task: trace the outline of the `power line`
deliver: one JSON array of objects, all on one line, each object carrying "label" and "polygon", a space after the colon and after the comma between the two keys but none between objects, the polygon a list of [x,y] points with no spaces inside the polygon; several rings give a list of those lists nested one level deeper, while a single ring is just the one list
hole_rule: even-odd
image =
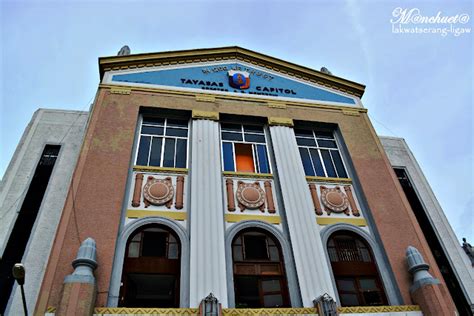
[{"label": "power line", "polygon": [[[15,206],[18,201],[24,196],[29,188],[29,186],[26,186],[22,192],[0,217],[1,221],[9,212],[13,210],[13,206]],[[76,117],[72,123],[71,123],[63,136],[58,143],[62,143],[66,136],[68,135],[79,118],[84,113],[78,113]],[[85,111],[87,107],[89,107],[93,99],[95,94],[94,94],[80,111]]]}]

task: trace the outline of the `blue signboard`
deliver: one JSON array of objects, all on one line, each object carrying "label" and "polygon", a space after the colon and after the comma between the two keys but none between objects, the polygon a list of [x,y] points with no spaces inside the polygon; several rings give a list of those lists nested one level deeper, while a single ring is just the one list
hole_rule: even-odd
[{"label": "blue signboard", "polygon": [[123,74],[117,74],[112,76],[112,82],[122,82],[144,84],[197,89],[211,91],[218,91],[234,93],[256,95],[302,99],[318,101],[334,102],[343,103],[351,105],[355,105],[354,99],[334,92],[319,88],[303,83],[237,63],[209,66],[202,66],[160,70]]}]

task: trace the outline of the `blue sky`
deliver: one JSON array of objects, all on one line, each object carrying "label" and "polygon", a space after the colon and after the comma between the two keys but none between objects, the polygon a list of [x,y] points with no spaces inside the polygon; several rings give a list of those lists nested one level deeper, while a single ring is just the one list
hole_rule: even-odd
[{"label": "blue sky", "polygon": [[[434,16],[440,11],[445,15],[467,14],[473,18],[472,1],[211,1],[2,1],[0,5],[0,88],[0,177],[4,173],[24,129],[36,108],[87,110],[99,82],[97,57],[114,55],[125,43],[136,53],[236,45],[315,69],[325,66],[336,75],[367,85],[366,92],[362,100],[379,135],[404,137],[416,157],[459,238],[466,236],[474,244],[473,151],[473,35],[407,34],[393,34],[391,20],[394,8],[418,8],[424,16]],[[458,23],[453,27],[473,28],[473,21],[464,24]]]}]

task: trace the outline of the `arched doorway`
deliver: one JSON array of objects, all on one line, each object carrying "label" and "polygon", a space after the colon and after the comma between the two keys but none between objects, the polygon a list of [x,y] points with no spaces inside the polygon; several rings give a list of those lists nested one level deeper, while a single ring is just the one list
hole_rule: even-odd
[{"label": "arched doorway", "polygon": [[340,300],[342,306],[362,306],[387,305],[387,300],[372,251],[366,241],[358,235],[354,233],[346,231],[340,231],[331,235],[328,241],[328,252]]},{"label": "arched doorway", "polygon": [[141,227],[131,234],[127,242],[123,269],[121,283],[119,306],[128,307],[179,307],[180,286],[180,277],[181,245],[177,236],[174,231],[163,225],[152,224]]},{"label": "arched doorway", "polygon": [[235,297],[235,307],[240,308],[284,307],[290,306],[285,268],[281,247],[277,239],[269,233],[260,229],[246,229],[237,234],[234,238],[232,242],[233,273]]}]

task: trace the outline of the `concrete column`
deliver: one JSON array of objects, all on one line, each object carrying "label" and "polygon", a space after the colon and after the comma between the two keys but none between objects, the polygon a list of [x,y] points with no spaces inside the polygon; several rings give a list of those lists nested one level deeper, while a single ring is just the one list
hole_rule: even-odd
[{"label": "concrete column", "polygon": [[219,133],[219,127],[218,122],[213,120],[218,118],[218,114],[212,115],[205,115],[201,112],[197,115],[193,112],[191,151],[190,180],[191,188],[190,219],[190,307],[198,307],[203,297],[206,297],[209,293],[213,293],[221,303],[223,307],[227,307],[226,267],[224,245],[224,222],[223,195]]},{"label": "concrete column", "polygon": [[424,315],[430,316],[441,315],[456,315],[456,308],[449,299],[450,295],[445,285],[441,283],[438,279],[433,278],[429,272],[429,265],[424,260],[419,251],[415,247],[409,246],[406,251],[408,270],[413,276],[413,283],[410,289],[411,296],[414,302],[419,305]]},{"label": "concrete column", "polygon": [[73,274],[67,276],[64,281],[60,303],[56,315],[61,316],[71,315],[86,316],[92,315],[95,304],[97,292],[96,282],[93,273],[97,266],[96,253],[96,244],[93,238],[87,238],[80,246],[77,257],[72,263],[72,264],[75,269]]},{"label": "concrete column", "polygon": [[[310,193],[298,149],[294,132],[290,126],[270,126],[270,131],[278,175],[285,212],[286,222],[288,227],[302,300],[304,307],[313,307],[313,300],[327,292],[331,297],[336,297],[334,291],[331,280],[330,271],[326,261],[325,252],[321,239],[318,225],[317,225]],[[290,122],[282,121],[287,125],[292,125],[291,119]]]}]

